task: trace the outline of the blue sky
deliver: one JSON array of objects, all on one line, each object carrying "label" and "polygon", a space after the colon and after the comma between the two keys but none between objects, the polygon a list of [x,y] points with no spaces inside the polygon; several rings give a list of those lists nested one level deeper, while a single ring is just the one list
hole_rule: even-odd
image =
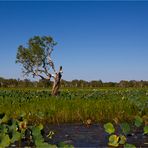
[{"label": "blue sky", "polygon": [[104,2],[99,1],[97,2],[65,2],[35,2],[0,2],[0,77],[11,78],[23,78],[21,71],[21,66],[15,64],[15,59],[18,46],[22,44],[25,45],[29,39],[35,35],[51,35],[58,43],[52,55],[54,61],[57,68],[62,64],[64,73],[63,79],[68,80],[76,79],[93,80],[111,81],[130,80],[148,80],[148,5],[148,1],[138,2],[127,2],[106,1]]}]

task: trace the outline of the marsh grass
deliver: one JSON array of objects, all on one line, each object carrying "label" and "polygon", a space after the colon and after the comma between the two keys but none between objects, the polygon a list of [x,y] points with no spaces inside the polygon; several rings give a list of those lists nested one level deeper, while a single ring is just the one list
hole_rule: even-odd
[{"label": "marsh grass", "polygon": [[[50,92],[41,90],[40,91],[34,90],[10,90],[0,91],[0,111],[5,113],[11,117],[16,118],[19,116],[23,116],[25,118],[31,123],[37,123],[37,122],[58,124],[61,123],[82,123],[88,119],[91,119],[93,123],[103,123],[111,121],[114,122],[114,119],[116,119],[120,122],[127,121],[131,122],[133,120],[134,116],[139,114],[146,115],[148,112],[148,108],[144,107],[141,113],[139,107],[136,103],[141,101],[144,103],[148,100],[146,96],[144,96],[146,90],[138,90],[131,90],[105,90],[86,90],[62,91],[60,96],[56,97],[50,96]],[[144,93],[140,92],[144,91]],[[141,98],[145,98],[144,100]]]}]

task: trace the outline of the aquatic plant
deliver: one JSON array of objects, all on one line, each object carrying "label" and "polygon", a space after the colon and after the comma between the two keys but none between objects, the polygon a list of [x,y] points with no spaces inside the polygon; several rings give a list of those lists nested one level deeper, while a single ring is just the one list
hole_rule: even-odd
[{"label": "aquatic plant", "polygon": [[122,133],[118,134],[115,134],[115,128],[113,124],[111,123],[106,123],[104,126],[105,131],[109,134],[108,144],[109,146],[118,147],[120,145],[124,145],[124,147],[130,146],[131,145],[127,143],[127,139],[125,135],[125,134],[129,133],[130,129],[129,125],[127,124],[129,123],[124,123],[120,124],[121,129]]}]

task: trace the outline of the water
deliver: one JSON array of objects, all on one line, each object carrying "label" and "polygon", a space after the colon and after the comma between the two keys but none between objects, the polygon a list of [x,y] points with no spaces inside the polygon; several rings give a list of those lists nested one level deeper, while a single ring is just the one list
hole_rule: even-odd
[{"label": "water", "polygon": [[[45,140],[48,142],[53,144],[57,144],[61,142],[63,142],[74,145],[74,147],[107,147],[108,140],[108,136],[104,131],[103,126],[102,126],[98,124],[92,125],[89,127],[88,127],[83,124],[62,124],[58,125],[46,125],[45,128],[45,134],[44,132]],[[140,132],[136,133],[132,136],[127,136],[127,141],[128,143],[133,144],[137,147],[141,147],[148,148],[148,136],[142,134],[142,133],[143,132],[139,133]],[[51,131],[51,130],[55,132],[55,134],[51,140],[45,136]]]}]

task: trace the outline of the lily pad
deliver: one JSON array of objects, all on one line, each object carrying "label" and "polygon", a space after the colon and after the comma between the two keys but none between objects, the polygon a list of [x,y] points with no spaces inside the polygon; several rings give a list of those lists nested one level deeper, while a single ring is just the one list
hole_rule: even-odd
[{"label": "lily pad", "polygon": [[144,134],[148,134],[148,125],[144,127]]},{"label": "lily pad", "polygon": [[122,130],[122,132],[126,135],[130,133],[130,127],[128,123],[126,121],[125,123],[121,123],[120,126]]},{"label": "lily pad", "polygon": [[108,145],[111,146],[118,147],[119,145],[119,136],[115,135],[111,135],[109,138],[109,142]]},{"label": "lily pad", "polygon": [[125,144],[125,143],[127,140],[125,136],[123,135],[118,136],[120,137],[119,144],[123,144],[121,145]]},{"label": "lily pad", "polygon": [[109,123],[104,124],[105,131],[109,134],[111,134],[115,132],[115,129],[112,123],[109,122]]}]

